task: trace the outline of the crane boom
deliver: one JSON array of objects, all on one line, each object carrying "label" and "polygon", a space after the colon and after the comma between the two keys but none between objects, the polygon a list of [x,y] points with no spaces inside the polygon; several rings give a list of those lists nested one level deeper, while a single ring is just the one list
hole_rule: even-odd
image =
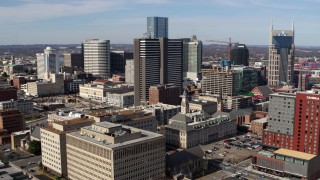
[{"label": "crane boom", "polygon": [[229,41],[225,41],[213,40],[205,40],[208,42],[213,42],[214,44],[219,43],[221,43],[228,44],[229,50],[229,58],[231,61],[232,55],[231,51],[232,47],[232,44],[237,44],[240,42],[233,42],[231,41],[231,37],[227,38],[229,39]]}]

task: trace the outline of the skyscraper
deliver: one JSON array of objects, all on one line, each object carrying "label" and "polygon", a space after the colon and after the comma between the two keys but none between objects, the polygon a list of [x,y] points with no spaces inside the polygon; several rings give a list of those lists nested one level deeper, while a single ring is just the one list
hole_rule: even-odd
[{"label": "skyscraper", "polygon": [[135,105],[140,105],[141,102],[147,103],[149,99],[149,90],[150,86],[160,84],[174,84],[181,88],[182,86],[182,39],[174,39],[160,38],[158,39],[134,39],[134,68],[135,72],[134,77],[135,77],[134,81],[135,101]]},{"label": "skyscraper", "polygon": [[234,65],[241,65],[248,66],[249,64],[249,51],[245,44],[235,44],[231,52],[231,60]]},{"label": "skyscraper", "polygon": [[44,53],[38,53],[36,54],[37,58],[37,71],[38,79],[44,79],[46,78],[46,74],[50,72],[53,73],[58,73],[59,71],[59,64],[55,51],[55,49],[50,48],[52,47],[46,47],[48,48],[44,49]]},{"label": "skyscraper", "polygon": [[147,17],[147,33],[149,38],[168,38],[168,18],[166,17]]},{"label": "skyscraper", "polygon": [[91,39],[84,41],[82,47],[83,45],[84,63],[84,71],[87,73],[91,73],[95,76],[105,77],[109,77],[110,75],[110,41],[108,40]]},{"label": "skyscraper", "polygon": [[112,74],[117,73],[125,73],[125,68],[127,58],[128,59],[133,59],[133,54],[132,52],[120,51],[112,51],[110,54],[110,62],[111,72]]},{"label": "skyscraper", "polygon": [[273,30],[273,25],[271,25],[270,30],[270,37],[269,52],[268,75],[268,86],[276,86],[290,84],[292,83],[292,79],[294,67],[294,54],[295,50],[294,37],[295,29],[294,31],[294,26],[292,23],[292,30]]},{"label": "skyscraper", "polygon": [[202,41],[197,40],[197,39],[196,35],[193,35],[191,39],[183,39],[183,77],[186,77],[195,80],[200,78],[201,76],[201,72],[200,74],[202,62]]}]

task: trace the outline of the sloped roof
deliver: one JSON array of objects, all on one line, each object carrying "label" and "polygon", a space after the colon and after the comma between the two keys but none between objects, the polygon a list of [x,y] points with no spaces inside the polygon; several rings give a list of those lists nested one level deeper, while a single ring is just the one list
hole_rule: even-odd
[{"label": "sloped roof", "polygon": [[267,85],[263,86],[258,86],[259,91],[263,94],[263,96],[269,97],[269,95],[274,93],[272,89]]},{"label": "sloped roof", "polygon": [[238,116],[250,115],[253,111],[251,108],[248,108],[244,109],[232,110],[230,113],[230,118],[231,120],[236,118]]}]

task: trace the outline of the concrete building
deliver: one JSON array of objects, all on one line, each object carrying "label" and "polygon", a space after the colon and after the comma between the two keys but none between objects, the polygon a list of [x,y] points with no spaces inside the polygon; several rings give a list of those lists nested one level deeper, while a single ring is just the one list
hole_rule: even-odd
[{"label": "concrete building", "polygon": [[134,74],[135,96],[135,105],[146,104],[149,100],[149,90],[150,86],[160,84],[174,84],[177,86],[182,88],[182,61],[183,57],[182,52],[182,48],[183,44],[181,39],[174,39],[161,38],[157,39],[134,39],[134,68],[135,76]]},{"label": "concrete building", "polygon": [[111,75],[110,68],[110,41],[108,40],[90,39],[88,40],[87,40],[82,43],[84,59],[84,71],[87,73],[91,73],[95,76],[105,77],[105,78],[110,76]]},{"label": "concrete building", "polygon": [[263,118],[251,121],[250,125],[250,129],[251,133],[256,134],[258,136],[262,137],[263,135],[263,130],[267,127],[268,123],[268,117],[265,117]]},{"label": "concrete building", "polygon": [[131,59],[133,59],[133,54],[132,52],[120,51],[111,51],[110,56],[110,62],[111,70],[111,74],[117,73],[125,73],[125,70],[126,60]]},{"label": "concrete building", "polygon": [[109,104],[113,106],[122,107],[120,108],[126,107],[133,106],[134,102],[134,92],[132,91],[133,92],[119,93],[111,93],[107,92],[106,95],[106,99],[107,104]]},{"label": "concrete building", "polygon": [[66,80],[64,81],[65,93],[78,93],[79,91],[80,84],[81,85],[85,84],[84,83],[84,80],[80,79],[73,79],[69,80]]},{"label": "concrete building", "polygon": [[14,88],[14,87],[7,85],[0,85],[0,102],[3,101],[8,101],[12,99],[17,100],[17,89]]},{"label": "concrete building", "polygon": [[165,150],[164,137],[159,134],[150,132],[127,126],[105,122],[98,123],[95,123],[91,126],[81,128],[80,132],[67,133],[67,158],[68,178],[72,180],[99,179],[118,179],[116,180],[133,179],[139,180],[146,179],[163,179],[165,176]]},{"label": "concrete building", "polygon": [[48,48],[44,49],[44,53],[40,53],[36,54],[37,58],[37,71],[38,79],[45,79],[47,74],[50,73],[58,73],[59,71],[59,64],[57,56],[55,52],[55,49],[50,48],[52,47],[46,47]]},{"label": "concrete building", "polygon": [[168,38],[168,18],[166,17],[147,17],[147,37],[150,38],[154,39],[155,38]]},{"label": "concrete building", "polygon": [[231,68],[235,71],[236,71],[240,72],[241,90],[240,88],[241,93],[246,93],[250,92],[253,88],[258,86],[259,76],[258,78],[258,73],[255,69],[251,67],[241,66],[234,66]]},{"label": "concrete building", "polygon": [[319,178],[319,174],[320,168],[318,164],[320,160],[319,156],[303,152],[286,149],[281,148],[281,149],[274,151],[273,153],[269,152],[262,151],[258,153],[253,155],[252,160],[252,165],[254,169],[261,170],[265,172],[280,176],[283,176],[291,178],[306,180],[315,180]]},{"label": "concrete building", "polygon": [[205,112],[209,114],[210,115],[212,115],[217,112],[217,102],[212,102],[196,99],[194,100],[189,102],[189,106],[190,112],[204,111]]},{"label": "concrete building", "polygon": [[88,126],[94,123],[94,121],[89,119],[73,119],[73,120],[57,122],[53,123],[52,126],[45,127],[40,129],[41,139],[42,164],[44,169],[60,177],[67,177],[67,165],[66,158],[67,160],[66,143],[66,134],[71,132],[78,131],[81,127]]},{"label": "concrete building", "polygon": [[144,111],[140,110],[122,110],[124,111],[104,112],[95,112],[86,114],[87,117],[96,121],[97,122],[110,122],[118,124],[122,124],[128,126],[145,130],[153,132],[156,132],[157,130],[156,118],[150,113],[145,113]]},{"label": "concrete building", "polygon": [[76,110],[68,108],[60,108],[62,109],[57,109],[55,113],[50,113],[49,112],[47,121],[49,126],[53,125],[52,124],[52,123],[57,122],[71,120],[77,118],[83,118],[85,116],[85,112],[83,111]]},{"label": "concrete building", "polygon": [[128,59],[126,60],[125,71],[125,83],[128,84],[134,84],[134,60],[132,59]]},{"label": "concrete building", "polygon": [[231,60],[233,65],[238,65],[249,66],[249,51],[245,44],[235,44],[232,49],[231,52]]},{"label": "concrete building", "polygon": [[277,93],[270,95],[269,106],[269,112],[268,127],[264,132],[264,136],[262,139],[262,143],[267,146],[275,147],[280,148],[292,149],[293,145],[292,146],[294,131],[294,125],[295,113],[296,95],[287,93]]},{"label": "concrete building", "polygon": [[294,71],[294,57],[295,52],[294,35],[295,31],[294,26],[292,23],[292,30],[273,30],[273,24],[270,28],[269,51],[268,76],[268,85],[271,86],[292,85],[292,79]]},{"label": "concrete building", "polygon": [[153,116],[155,116],[157,121],[157,125],[160,126],[167,125],[170,118],[174,116],[180,112],[181,110],[180,106],[165,104],[159,103],[157,104],[149,105],[145,107],[141,108],[147,113],[152,113]]},{"label": "concrete building", "polygon": [[202,89],[204,93],[213,94],[219,95],[221,92],[222,96],[234,96],[239,95],[241,87],[241,83],[240,79],[241,75],[239,72],[235,71],[225,71],[219,67],[216,67],[212,69],[202,69]]},{"label": "concrete building", "polygon": [[74,68],[74,67],[81,68],[83,69],[84,67],[84,58],[82,53],[68,53],[64,54],[64,66]]},{"label": "concrete building", "polygon": [[37,97],[40,97],[52,95],[64,94],[64,79],[63,74],[51,74],[53,73],[49,74],[49,78],[47,78],[43,80],[39,80],[35,82],[30,82],[26,84],[26,93],[29,95]]},{"label": "concrete building", "polygon": [[160,103],[167,104],[176,105],[180,104],[180,87],[176,86],[173,84],[166,84],[164,85],[160,84],[158,85],[150,86],[149,91],[149,104],[155,104]]},{"label": "concrete building", "polygon": [[0,102],[0,110],[15,109],[16,109],[25,114],[29,114],[33,112],[33,101],[29,100],[20,99],[16,101],[12,100],[8,101],[4,101]]},{"label": "concrete building", "polygon": [[20,131],[11,133],[11,149],[14,150],[15,150],[20,147],[25,148],[25,143],[26,143],[28,139],[29,141],[30,130],[22,130],[24,131]]},{"label": "concrete building", "polygon": [[107,102],[107,92],[112,93],[126,93],[134,91],[132,86],[122,85],[113,85],[115,86],[105,84],[91,83],[90,84],[86,84],[82,85],[79,86],[79,93],[80,97],[88,99],[95,101],[102,102]]},{"label": "concrete building", "polygon": [[22,113],[17,110],[13,109],[9,109],[11,110],[0,110],[0,129],[5,129],[10,133],[19,131],[24,130],[24,117]]},{"label": "concrete building", "polygon": [[193,80],[199,80],[201,77],[202,56],[202,41],[198,40],[197,39],[196,35],[193,35],[191,39],[183,39],[183,77],[185,78],[189,78]]},{"label": "concrete building", "polygon": [[196,146],[202,144],[206,144],[212,142],[217,141],[224,138],[228,136],[235,135],[237,131],[237,128],[235,120],[231,120],[228,113],[217,112],[211,117],[205,113],[199,112],[191,113],[184,114],[180,113],[176,115],[170,119],[166,128],[166,143],[184,149]]}]

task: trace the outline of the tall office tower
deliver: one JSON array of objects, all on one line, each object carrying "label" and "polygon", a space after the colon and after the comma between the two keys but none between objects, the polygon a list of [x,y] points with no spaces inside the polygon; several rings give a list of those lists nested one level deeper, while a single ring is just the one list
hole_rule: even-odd
[{"label": "tall office tower", "polygon": [[156,38],[168,38],[168,18],[166,17],[147,17],[147,31],[148,37],[153,39]]},{"label": "tall office tower", "polygon": [[51,125],[53,126],[44,127],[40,129],[41,142],[42,160],[42,164],[44,168],[48,171],[53,173],[59,176],[67,177],[66,146],[66,133],[74,132],[78,130],[82,127],[92,125],[95,121],[92,119],[81,118],[78,118],[70,120],[55,122]]},{"label": "tall office tower", "polygon": [[202,89],[204,93],[212,94],[217,95],[230,96],[234,96],[239,95],[241,88],[241,83],[240,79],[241,77],[241,73],[237,71],[225,71],[218,67],[217,69],[217,67],[213,69],[202,69]]},{"label": "tall office tower", "polygon": [[112,51],[110,55],[110,62],[111,72],[112,74],[117,73],[125,73],[125,68],[127,58],[128,59],[133,59],[133,54],[132,52],[120,51]]},{"label": "tall office tower", "polygon": [[123,125],[106,122],[97,122],[90,126],[81,128],[81,132],[76,132],[68,133],[66,138],[67,154],[68,179],[74,180],[97,179],[114,179],[118,180],[131,179],[139,180],[148,179],[163,179],[165,176],[165,143],[163,135]]},{"label": "tall office tower", "polygon": [[202,41],[198,40],[197,39],[196,35],[193,35],[191,39],[183,39],[183,77],[186,77],[194,80],[199,79],[200,79],[201,75],[202,55]]},{"label": "tall office tower", "polygon": [[84,64],[84,71],[87,73],[92,73],[94,76],[106,78],[110,76],[110,41],[108,40],[90,39],[85,41],[84,41],[82,45],[83,46]]},{"label": "tall office tower", "polygon": [[249,66],[249,51],[245,44],[235,44],[231,52],[231,58],[232,64],[236,65],[240,65]]},{"label": "tall office tower", "polygon": [[38,79],[45,79],[46,75],[51,72],[52,73],[58,73],[59,71],[59,64],[57,56],[55,52],[55,50],[50,47],[46,47],[48,48],[44,49],[44,53],[38,53],[36,54],[37,58],[37,71]]},{"label": "tall office tower", "polygon": [[81,53],[68,53],[64,54],[64,66],[71,67],[84,68],[84,63],[83,54]]},{"label": "tall office tower", "polygon": [[273,30],[273,26],[271,24],[270,31],[269,53],[268,74],[268,86],[279,86],[293,83],[292,82],[292,78],[294,71],[294,54],[295,50],[294,37],[295,29],[294,31],[294,26],[292,23],[292,30]]},{"label": "tall office tower", "polygon": [[158,39],[134,39],[134,69],[135,71],[134,78],[135,105],[146,104],[149,100],[149,90],[150,86],[154,85],[163,84],[174,84],[182,89],[182,39],[174,39],[160,38]]}]

